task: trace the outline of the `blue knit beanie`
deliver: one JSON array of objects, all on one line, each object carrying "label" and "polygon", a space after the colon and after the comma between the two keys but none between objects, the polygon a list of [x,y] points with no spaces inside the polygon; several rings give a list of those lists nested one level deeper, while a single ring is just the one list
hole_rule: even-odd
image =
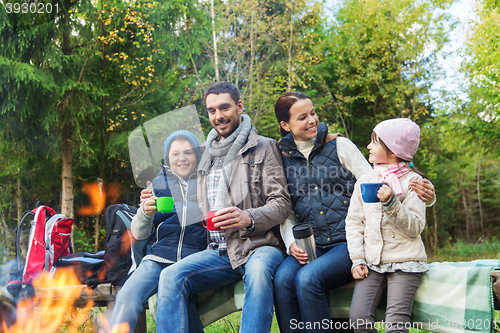
[{"label": "blue knit beanie", "polygon": [[191,145],[196,156],[197,165],[199,163],[201,155],[200,148],[200,143],[198,139],[191,132],[184,130],[179,130],[170,134],[164,142],[164,160],[166,165],[170,165],[168,158],[170,147],[173,141],[177,139],[181,138],[188,141]]}]

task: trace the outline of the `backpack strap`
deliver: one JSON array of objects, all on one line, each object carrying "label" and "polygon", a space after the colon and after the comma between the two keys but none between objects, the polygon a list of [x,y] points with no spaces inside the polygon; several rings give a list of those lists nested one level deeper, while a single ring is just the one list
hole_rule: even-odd
[{"label": "backpack strap", "polygon": [[16,230],[16,239],[15,243],[16,251],[16,256],[17,260],[18,270],[21,270],[21,260],[20,262],[21,256],[21,245],[20,247],[21,237],[22,227],[25,222],[25,221],[30,215],[34,217],[35,214],[31,211],[26,211],[23,216]]},{"label": "backpack strap", "polygon": [[49,267],[50,251],[50,243],[47,243],[45,246],[45,265],[44,267],[46,271],[49,271]]},{"label": "backpack strap", "polygon": [[117,209],[116,214],[117,214],[119,218],[121,218],[123,222],[128,229],[131,227],[131,221],[122,211],[118,210]]},{"label": "backpack strap", "polygon": [[339,133],[334,133],[336,134],[327,134],[327,136],[325,142],[326,143],[327,143],[335,139],[339,136],[343,137],[343,135]]}]

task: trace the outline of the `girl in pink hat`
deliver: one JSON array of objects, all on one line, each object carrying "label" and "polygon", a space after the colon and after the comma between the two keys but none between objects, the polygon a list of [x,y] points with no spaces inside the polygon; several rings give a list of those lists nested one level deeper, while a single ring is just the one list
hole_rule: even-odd
[{"label": "girl in pink hat", "polygon": [[[385,332],[408,332],[410,317],[416,292],[420,283],[421,275],[428,270],[427,258],[421,234],[425,226],[425,203],[420,200],[411,186],[411,181],[418,181],[427,177],[417,170],[413,164],[412,159],[418,148],[420,135],[420,127],[408,118],[397,118],[381,122],[373,130],[371,143],[367,146],[370,152],[369,161],[374,164],[375,173],[363,176],[356,182],[346,220],[346,234],[349,254],[352,261],[352,275],[356,281],[350,312],[350,318],[355,324],[355,332],[377,332],[374,322],[375,310],[383,294],[387,292],[387,304],[385,326]],[[380,202],[364,202],[361,189],[363,183],[384,183],[378,191],[377,196]]]},{"label": "girl in pink hat", "polygon": [[[352,263],[349,257],[346,238],[345,223],[356,180],[367,174],[373,174],[374,171],[354,143],[347,138],[329,133],[327,125],[319,120],[316,110],[311,99],[304,93],[293,91],[282,95],[275,104],[275,114],[279,124],[282,138],[277,145],[282,152],[284,169],[287,179],[287,184],[293,206],[290,216],[280,226],[281,235],[289,255],[278,267],[274,276],[274,293],[276,317],[281,333],[314,332],[331,332],[331,325],[317,325],[326,322],[330,322],[330,309],[327,300],[327,292],[353,281],[351,271]],[[298,245],[293,234],[293,226],[307,223],[312,227],[316,248],[316,259],[311,260],[305,250]],[[433,203],[434,197],[433,185],[425,182],[411,183],[424,201]],[[331,299],[329,304],[335,304],[335,299]]]}]

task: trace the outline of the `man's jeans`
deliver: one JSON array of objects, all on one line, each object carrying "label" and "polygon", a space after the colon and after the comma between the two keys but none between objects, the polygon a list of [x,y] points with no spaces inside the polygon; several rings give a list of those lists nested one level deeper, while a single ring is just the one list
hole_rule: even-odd
[{"label": "man's jeans", "polygon": [[[318,258],[308,264],[302,265],[291,255],[285,259],[276,272],[275,279],[275,293],[276,315],[281,333],[292,332],[302,332],[299,328],[304,327],[304,332],[331,332],[331,329],[322,326],[324,318],[330,321],[330,315],[325,293],[327,291],[341,286],[353,280],[350,269],[352,264],[347,249],[347,242],[322,247],[318,246],[316,250]],[[306,325],[316,325],[316,329],[306,329]]]},{"label": "man's jeans", "polygon": [[[110,331],[113,326],[122,323],[127,322],[130,328],[130,332],[133,332],[137,323],[137,318],[150,297],[157,292],[161,272],[165,268],[173,264],[170,263],[160,263],[152,260],[144,259],[125,283],[117,295],[115,305],[110,322]],[[189,312],[191,316],[191,332],[203,332],[202,326],[196,309],[192,301],[189,305]]]},{"label": "man's jeans", "polygon": [[269,332],[271,327],[273,314],[273,277],[276,269],[285,257],[278,248],[270,246],[264,246],[257,249],[250,257],[244,265],[232,270],[228,254],[219,257],[218,250],[209,249],[196,253],[186,258],[162,271],[158,291],[157,324],[157,333],[167,333],[188,332],[189,325],[187,304],[192,295],[238,281],[243,278],[245,287],[245,297],[242,312],[240,332]]}]

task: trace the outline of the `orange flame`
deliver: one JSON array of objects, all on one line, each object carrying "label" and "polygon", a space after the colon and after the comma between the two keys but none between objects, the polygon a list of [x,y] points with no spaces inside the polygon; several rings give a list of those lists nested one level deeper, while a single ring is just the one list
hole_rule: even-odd
[{"label": "orange flame", "polygon": [[93,182],[91,183],[82,183],[83,192],[87,194],[90,199],[90,205],[82,207],[78,210],[78,215],[89,216],[96,215],[102,212],[105,206],[106,198],[106,193],[103,189],[103,182]]},{"label": "orange flame", "polygon": [[[59,268],[52,278],[49,273],[44,272],[33,281],[33,285],[36,291],[35,298],[19,302],[17,308],[17,320],[12,326],[7,327],[4,321],[0,326],[5,333],[52,333],[64,331],[70,333],[89,332],[94,332],[105,333],[104,329],[96,329],[92,324],[86,325],[91,315],[90,312],[93,306],[93,302],[91,299],[91,289],[87,288],[83,288],[73,270],[69,268]],[[128,323],[123,323],[112,327],[111,333],[127,333],[130,331]],[[84,308],[77,310],[75,304],[79,299],[90,299],[86,304]],[[107,324],[103,315],[100,319],[105,329]],[[86,291],[82,295],[82,289]]]},{"label": "orange flame", "polygon": [[79,311],[75,311],[74,302],[80,297],[81,289],[79,281],[73,272],[69,269],[60,268],[56,273],[53,278],[48,273],[44,272],[33,281],[33,285],[38,292],[33,299],[28,299],[19,303],[17,307],[17,321],[10,327],[4,327],[4,332],[9,333],[50,333],[58,331],[62,327],[67,327],[67,332],[72,333],[82,332],[80,329],[88,319],[90,310],[93,305],[93,301],[89,301],[84,308]]}]

